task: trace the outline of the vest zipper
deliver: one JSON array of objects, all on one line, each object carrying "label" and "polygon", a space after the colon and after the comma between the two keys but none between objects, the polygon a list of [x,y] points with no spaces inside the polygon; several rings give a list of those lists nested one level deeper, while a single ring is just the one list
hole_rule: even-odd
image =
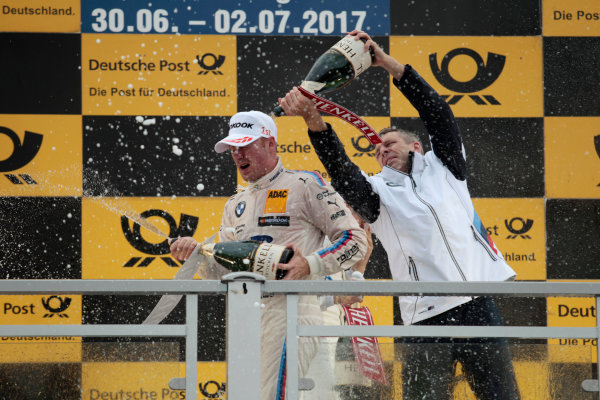
[{"label": "vest zipper", "polygon": [[473,233],[474,237],[477,242],[481,244],[488,254],[493,261],[497,261],[497,257],[490,251],[489,247],[483,240],[479,234],[478,234],[473,226],[471,226],[471,229]]},{"label": "vest zipper", "polygon": [[451,258],[453,262],[463,281],[467,281],[467,280],[454,255],[451,249],[446,236],[434,208],[428,203],[419,196],[416,190],[416,183],[413,178],[411,174],[409,174],[412,186],[413,192],[418,200],[424,204],[429,209],[433,216],[437,224],[439,230],[442,236],[444,243]]}]

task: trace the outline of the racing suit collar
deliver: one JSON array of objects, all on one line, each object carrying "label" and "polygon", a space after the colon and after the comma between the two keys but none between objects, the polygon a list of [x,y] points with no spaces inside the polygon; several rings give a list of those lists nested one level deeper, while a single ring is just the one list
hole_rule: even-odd
[{"label": "racing suit collar", "polygon": [[277,156],[278,161],[274,169],[256,181],[251,183],[250,187],[253,191],[262,189],[269,186],[280,176],[284,169],[281,160],[280,156]]}]

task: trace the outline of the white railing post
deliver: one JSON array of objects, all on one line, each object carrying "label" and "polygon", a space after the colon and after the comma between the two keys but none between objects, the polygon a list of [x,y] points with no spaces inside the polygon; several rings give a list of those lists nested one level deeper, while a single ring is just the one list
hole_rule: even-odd
[{"label": "white railing post", "polygon": [[597,349],[596,353],[597,357],[597,369],[596,390],[599,392],[598,397],[600,400],[600,316],[598,315],[600,304],[600,296],[597,295],[595,298],[596,302],[596,326],[597,330],[596,345]]},{"label": "white railing post", "polygon": [[186,297],[186,376],[185,380],[186,396],[186,400],[197,400],[197,389],[198,385],[197,368],[198,341],[197,337],[198,333],[198,295],[188,294]]},{"label": "white railing post", "polygon": [[265,279],[258,274],[243,272],[237,272],[224,275],[221,282],[226,282],[228,286],[227,299],[226,325],[227,337],[227,399],[260,400],[261,391],[261,286]]},{"label": "white railing post", "polygon": [[600,304],[600,296],[596,295],[595,297],[596,307],[596,340],[597,370],[598,379],[587,379],[582,382],[582,387],[584,391],[589,392],[598,392],[598,399],[600,399],[600,316],[598,315]]},{"label": "white railing post", "polygon": [[299,386],[298,354],[299,350],[297,329],[298,321],[298,306],[299,296],[295,294],[287,294],[287,323],[286,346],[286,399],[291,400],[298,400]]}]

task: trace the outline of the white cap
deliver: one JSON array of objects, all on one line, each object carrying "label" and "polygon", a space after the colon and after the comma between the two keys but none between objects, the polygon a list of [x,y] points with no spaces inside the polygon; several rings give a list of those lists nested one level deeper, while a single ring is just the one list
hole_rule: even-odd
[{"label": "white cap", "polygon": [[273,119],[268,115],[258,111],[249,111],[247,112],[240,112],[231,117],[229,125],[229,135],[217,143],[214,148],[217,153],[221,153],[228,150],[229,146],[242,147],[249,145],[261,137],[267,138],[272,137],[277,141],[277,128]]}]

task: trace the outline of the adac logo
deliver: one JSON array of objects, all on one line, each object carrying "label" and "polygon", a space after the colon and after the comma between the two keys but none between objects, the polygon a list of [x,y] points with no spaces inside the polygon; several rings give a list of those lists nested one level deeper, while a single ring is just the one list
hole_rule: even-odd
[{"label": "adac logo", "polygon": [[531,239],[531,237],[526,234],[531,228],[534,222],[534,221],[530,219],[524,220],[519,217],[514,217],[509,221],[505,219],[505,225],[507,229],[512,233],[505,238],[510,239],[514,239],[520,236],[522,238],[527,239]]},{"label": "adac logo", "polygon": [[68,315],[63,312],[70,306],[72,299],[68,297],[61,297],[54,295],[47,298],[43,298],[41,299],[43,307],[49,312],[45,314],[44,313],[43,318],[51,318],[56,315],[61,318],[68,318]]},{"label": "adac logo", "polygon": [[[352,156],[357,157],[362,157],[364,154],[370,157],[374,157],[374,152],[375,146],[371,144],[367,138],[363,135],[359,135],[351,139],[352,144],[354,148],[357,152]],[[361,143],[362,140],[362,145]]]},{"label": "adac logo", "polygon": [[197,73],[200,75],[205,75],[211,72],[216,75],[223,75],[223,73],[218,70],[225,62],[225,56],[221,55],[217,56],[211,53],[206,53],[201,56],[196,55],[196,59],[201,71]]},{"label": "adac logo", "polygon": [[210,399],[223,399],[225,395],[226,391],[226,384],[223,382],[220,383],[216,381],[211,380],[204,383],[200,382],[198,386],[201,393],[205,398]]},{"label": "adac logo", "polygon": [[[170,253],[170,248],[167,239],[159,243],[149,243],[144,240],[140,232],[140,225],[137,223],[133,223],[133,228],[130,228],[130,220],[125,216],[121,216],[121,224],[122,230],[127,241],[137,250],[143,253],[151,255],[144,257],[133,257],[124,264],[124,267],[148,267],[157,257],[152,256],[166,255]],[[169,231],[168,236],[172,238],[183,236],[192,236],[195,232],[198,225],[199,218],[185,214],[181,214],[179,227],[172,215],[163,210],[155,209],[151,209],[145,211],[140,214],[142,218],[158,217],[163,219],[169,224]],[[179,263],[170,256],[164,256],[159,258],[169,267],[178,267]]]},{"label": "adac logo", "polygon": [[[430,67],[436,79],[446,88],[453,92],[469,94],[469,98],[478,105],[500,105],[501,103],[493,96],[489,94],[477,95],[472,93],[478,92],[487,88],[497,80],[503,70],[507,56],[488,52],[486,63],[478,53],[471,49],[467,48],[457,48],[448,52],[442,59],[441,66],[438,68],[437,53],[429,54]],[[453,58],[460,55],[464,55],[473,59],[477,66],[477,73],[470,81],[459,81],[452,77],[449,71],[449,65]],[[443,95],[442,96],[450,105],[458,103],[465,95]]]},{"label": "adac logo", "polygon": [[287,198],[288,196],[288,190],[269,190],[268,194],[268,198]]},{"label": "adac logo", "polygon": [[[594,137],[594,143],[596,152],[599,158],[600,158],[600,134]],[[600,183],[596,186],[600,187]]]},{"label": "adac logo", "polygon": [[[22,144],[16,133],[8,127],[0,126],[0,134],[6,135],[13,142],[13,152],[6,160],[0,160],[0,172],[10,172],[21,168],[28,164],[37,154],[41,146],[43,139],[43,135],[26,130]],[[29,174],[4,174],[12,184],[38,184]]]}]

